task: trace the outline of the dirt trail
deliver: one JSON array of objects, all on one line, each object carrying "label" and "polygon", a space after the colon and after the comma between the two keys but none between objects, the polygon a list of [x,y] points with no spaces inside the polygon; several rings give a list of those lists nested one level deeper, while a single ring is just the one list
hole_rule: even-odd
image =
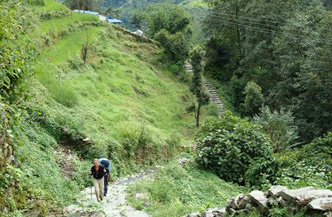
[{"label": "dirt trail", "polygon": [[141,180],[153,180],[154,173],[162,167],[156,166],[148,170],[134,175],[133,175],[119,179],[115,182],[110,184],[108,188],[108,194],[100,204],[101,209],[97,211],[92,211],[91,204],[96,204],[97,202],[94,192],[94,189],[91,187],[87,188],[80,193],[82,193],[81,197],[77,199],[78,205],[72,205],[65,208],[63,212],[67,213],[63,216],[70,217],[100,217],[104,216],[109,217],[150,217],[150,215],[143,211],[137,210],[129,205],[128,204],[126,198],[127,194],[126,189],[129,185],[133,184]]}]

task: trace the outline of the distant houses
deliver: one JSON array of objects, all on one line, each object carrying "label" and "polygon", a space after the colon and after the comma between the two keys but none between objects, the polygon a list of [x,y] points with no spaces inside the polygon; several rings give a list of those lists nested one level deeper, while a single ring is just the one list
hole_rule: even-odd
[{"label": "distant houses", "polygon": [[73,10],[73,12],[81,13],[90,14],[96,16],[100,17],[99,18],[99,20],[108,22],[109,23],[119,24],[123,22],[122,21],[111,17],[107,17],[98,13],[98,12],[89,11],[85,10],[79,10],[75,9],[77,10]]},{"label": "distant houses", "polygon": [[106,20],[107,22],[112,23],[118,24],[122,23],[122,21],[111,17],[108,17]]}]

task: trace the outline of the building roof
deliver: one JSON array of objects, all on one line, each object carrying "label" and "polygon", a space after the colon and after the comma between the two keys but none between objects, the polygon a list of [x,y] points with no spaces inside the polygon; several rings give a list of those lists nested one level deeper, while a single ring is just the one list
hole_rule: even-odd
[{"label": "building roof", "polygon": [[100,14],[97,12],[90,11],[84,10],[76,10],[78,9],[72,11],[76,12],[83,13],[94,15],[96,16]]},{"label": "building roof", "polygon": [[111,23],[122,23],[122,21],[111,17],[109,17],[105,20],[108,22]]}]

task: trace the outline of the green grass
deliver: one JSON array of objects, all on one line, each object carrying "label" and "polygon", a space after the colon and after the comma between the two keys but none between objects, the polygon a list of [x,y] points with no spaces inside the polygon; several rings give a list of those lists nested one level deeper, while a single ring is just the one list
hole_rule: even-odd
[{"label": "green grass", "polygon": [[44,12],[54,10],[62,10],[66,9],[66,6],[65,5],[54,0],[44,0],[45,4],[45,6],[36,6],[32,7],[32,9],[38,12]]},{"label": "green grass", "polygon": [[[131,37],[121,39],[111,38],[97,42],[96,36],[100,30],[99,26],[88,29],[87,33],[83,31],[76,32],[58,42],[52,47],[41,54],[37,66],[38,72],[37,76],[41,82],[50,92],[57,91],[55,86],[61,86],[66,92],[71,91],[79,97],[78,104],[72,111],[82,111],[73,117],[82,118],[90,123],[84,131],[91,137],[100,137],[104,138],[111,137],[117,138],[121,137],[120,130],[129,128],[133,130],[139,128],[143,124],[156,133],[158,139],[164,139],[173,134],[179,133],[195,119],[184,118],[178,116],[185,116],[183,103],[181,101],[181,96],[189,95],[187,87],[174,81],[162,71],[154,71],[149,64],[140,60],[135,54],[142,51],[141,55],[149,55],[151,46],[142,44],[141,49],[132,46],[141,46],[134,43]],[[81,65],[79,69],[74,70],[69,68],[66,61],[73,57],[79,62],[78,54],[85,40],[86,33],[97,50],[91,57],[92,65],[97,65],[97,69]],[[112,33],[123,34],[111,28],[107,31]],[[57,70],[65,63],[61,76]],[[102,125],[103,131],[98,130]],[[94,59],[100,62],[93,63]],[[56,108],[59,113],[62,109]],[[68,112],[66,107],[63,112]],[[92,117],[90,111],[94,111]],[[64,78],[58,79],[59,75]],[[98,56],[98,52],[103,54]]]},{"label": "green grass", "polygon": [[70,58],[77,55],[81,49],[83,44],[87,41],[87,37],[93,42],[100,31],[102,29],[98,27],[90,27],[84,30],[74,32],[70,35],[59,41],[54,45],[49,48],[47,48],[43,51],[38,59],[37,67],[37,71],[41,70],[45,73],[49,73],[55,69],[54,67],[58,66],[58,65],[66,62]]},{"label": "green grass", "polygon": [[[189,163],[184,167],[180,166],[176,160],[175,160],[157,173],[156,178],[153,182],[149,181],[140,182],[129,188],[130,195],[128,197],[129,201],[138,209],[143,209],[157,217],[177,217],[194,212],[201,212],[209,208],[224,207],[228,199],[242,192],[248,191],[247,189],[239,187],[237,185],[225,182],[213,174],[203,170],[200,170],[195,163]],[[133,198],[136,193],[145,193],[149,198],[145,200],[140,199],[135,201]],[[143,205],[147,203],[151,204],[147,208]]]},{"label": "green grass", "polygon": [[41,35],[48,34],[52,31],[54,33],[58,32],[58,31],[67,29],[71,24],[80,23],[85,21],[89,22],[90,21],[98,21],[98,17],[92,15],[77,13],[72,13],[68,16],[56,19],[47,20],[39,24],[30,35],[30,37],[35,38],[37,38],[41,36]]}]

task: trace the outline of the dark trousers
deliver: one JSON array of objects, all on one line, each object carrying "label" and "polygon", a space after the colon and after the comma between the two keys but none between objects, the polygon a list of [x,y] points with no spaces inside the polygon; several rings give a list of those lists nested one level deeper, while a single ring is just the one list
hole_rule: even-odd
[{"label": "dark trousers", "polygon": [[108,195],[107,194],[108,186],[108,174],[105,174],[104,177],[104,196]]}]

